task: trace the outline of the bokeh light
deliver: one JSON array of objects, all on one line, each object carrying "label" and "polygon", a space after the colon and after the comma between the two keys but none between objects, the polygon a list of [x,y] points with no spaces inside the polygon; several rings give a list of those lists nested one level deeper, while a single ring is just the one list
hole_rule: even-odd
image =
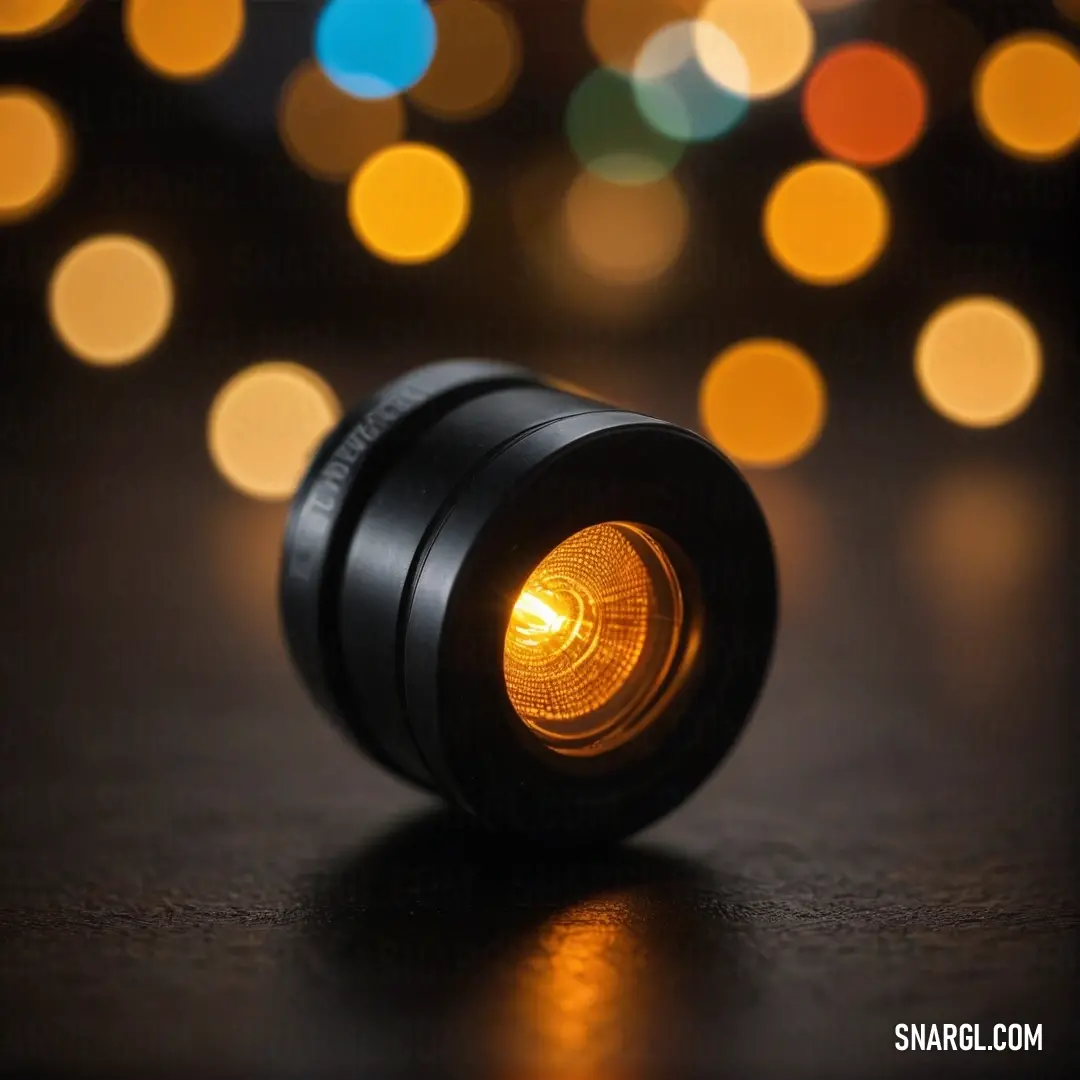
[{"label": "bokeh light", "polygon": [[747,465],[767,467],[783,466],[805,455],[819,439],[826,420],[827,396],[824,380],[813,361],[798,347],[782,340],[763,338],[737,342],[714,359],[702,380],[699,397],[700,422],[709,438],[730,457]]},{"label": "bokeh light", "polygon": [[467,179],[455,161],[438,148],[418,143],[401,143],[378,152],[361,167],[351,183],[348,198],[349,220],[356,235],[371,252],[389,262],[408,264],[428,262],[442,256],[455,245],[466,228],[470,213],[470,192]]},{"label": "bokeh light", "polygon": [[145,355],[159,343],[171,321],[174,304],[173,284],[167,265],[155,249],[133,236],[109,233],[87,239],[68,252],[56,266],[49,285],[48,309],[53,328],[66,348],[79,359],[97,366],[115,366],[129,363]]},{"label": "bokeh light", "polygon": [[[815,42],[813,26],[800,0],[708,0],[700,12],[700,21],[714,24],[731,39],[745,60],[749,71],[750,95],[756,98],[777,96],[790,88],[801,78],[812,58]],[[702,61],[718,83],[735,93],[740,93],[740,87],[727,82],[729,75],[725,66],[717,70],[709,69],[709,53],[707,47],[702,50]]]},{"label": "bokeh light", "polygon": [[928,90],[930,113],[936,116],[943,116],[966,107],[970,94],[972,77],[985,49],[985,40],[969,17],[941,0],[876,0],[868,7],[861,25],[863,37],[892,47],[916,66]]},{"label": "bokeh light", "polygon": [[803,114],[809,133],[824,153],[864,166],[879,166],[895,161],[911,151],[925,128],[928,109],[928,95],[920,73],[908,59],[894,50],[874,42],[852,42],[833,50],[817,66],[805,84],[803,98]]},{"label": "bokeh light", "polygon": [[586,0],[583,15],[585,33],[589,46],[601,65],[627,73],[631,72],[642,48],[651,37],[668,24],[696,17],[705,0]]},{"label": "bokeh light", "polygon": [[409,92],[409,99],[421,110],[443,119],[466,120],[485,115],[497,109],[508,97],[520,73],[522,58],[521,38],[515,19],[504,7],[489,0],[441,0],[431,7],[437,30],[437,46],[433,61],[424,76]]},{"label": "bokeh light", "polygon": [[[649,124],[666,136],[683,141],[698,141],[716,138],[734,128],[748,112],[749,72],[744,59],[731,40],[713,24],[683,20],[666,25],[646,42],[635,64],[633,88],[639,109]],[[722,86],[711,73],[723,69],[726,77]],[[738,86],[738,93],[728,88]]]},{"label": "bokeh light", "polygon": [[1054,4],[1060,13],[1073,21],[1080,23],[1080,0],[1054,0]]},{"label": "bokeh light", "polygon": [[[581,182],[582,166],[563,139],[542,145],[511,167],[504,192],[520,258],[522,303],[544,320],[569,314],[605,331],[646,326],[672,297],[684,275],[658,271],[651,279],[635,281],[626,269],[618,270],[620,261],[636,262],[632,241],[621,238],[620,243],[632,245],[620,255],[604,248],[603,224],[611,219],[606,213],[589,231],[593,246],[591,256],[575,242],[567,216],[569,191]],[[608,368],[589,348],[561,355],[559,374],[604,392],[607,399],[626,403],[627,372],[613,382],[601,377]],[[663,245],[652,238],[645,241],[654,252],[663,250]],[[597,176],[599,192],[608,191],[603,179]],[[639,252],[636,258],[648,265],[648,257]]]},{"label": "bokeh light", "polygon": [[927,646],[944,684],[960,704],[973,709],[980,725],[985,718],[985,704],[1024,685],[1017,677],[1029,663],[1038,665],[1043,657],[1039,637],[1046,625],[1045,612],[1040,610],[1061,529],[1045,477],[986,462],[961,462],[936,475],[920,494],[903,540],[902,554],[927,616]]},{"label": "bokeh light", "polygon": [[406,124],[405,108],[400,96],[368,101],[347,95],[331,82],[316,63],[308,60],[294,72],[283,89],[278,112],[279,131],[283,144],[293,160],[310,175],[322,180],[345,180],[352,176],[363,162],[375,152],[402,139]]},{"label": "bokeh light", "polygon": [[1047,508],[1043,505],[1044,491],[1020,471],[964,463],[953,467],[934,479],[918,504],[913,537],[916,567],[928,576],[926,594],[940,602],[943,608],[962,609],[979,620],[995,616],[994,610],[1009,594],[1017,595],[1030,588],[1047,547]]},{"label": "bokeh light", "polygon": [[1,0],[0,5],[0,36],[26,36],[43,32],[53,29],[65,22],[82,6],[83,0]]},{"label": "bokeh light", "polygon": [[216,469],[233,487],[255,498],[274,501],[292,496],[318,444],[339,419],[342,410],[334,392],[316,373],[292,361],[269,361],[251,366],[233,376],[218,392],[209,411],[207,427],[208,450]]},{"label": "bokeh light", "polygon": [[763,228],[768,248],[778,263],[796,278],[815,285],[828,286],[846,283],[867,272],[884,252],[890,233],[890,210],[882,189],[868,176],[843,163],[818,161],[799,165],[780,178],[769,195],[764,211]]},{"label": "bokeh light", "polygon": [[1039,160],[1059,157],[1073,150],[1080,141],[1080,55],[1074,46],[1056,35],[1041,33],[1025,33],[1000,41],[985,56],[975,76],[975,98],[976,114],[985,133],[1003,151],[1021,158]]},{"label": "bokeh light", "polygon": [[578,177],[566,195],[564,218],[570,249],[581,266],[594,276],[613,283],[636,284],[655,279],[673,264],[685,246],[689,224],[689,212],[681,189],[673,178],[666,177],[648,185],[630,186],[614,184],[586,171]]},{"label": "bokeh light", "polygon": [[[575,153],[584,167],[613,182],[631,184],[648,183],[659,179],[673,168],[684,153],[685,143],[665,135],[650,124],[642,114],[670,115],[679,106],[663,83],[636,86],[630,77],[611,69],[602,68],[593,72],[580,83],[571,96],[566,118],[568,138]],[[650,102],[654,95],[658,99],[654,107]]]},{"label": "bokeh light", "polygon": [[1,87],[0,92],[0,224],[26,219],[39,211],[58,194],[69,174],[72,156],[72,141],[69,126],[53,102],[40,93],[24,87]]},{"label": "bokeh light", "polygon": [[917,343],[915,360],[917,380],[926,399],[939,413],[959,424],[974,427],[995,427],[1015,418],[1027,408],[1038,390],[1042,372],[1042,348],[1037,332],[1021,312],[1008,303],[992,296],[975,296],[958,299],[939,309],[924,326]]},{"label": "bokeh light", "polygon": [[428,5],[422,0],[329,0],[316,23],[314,50],[316,58],[331,81],[347,93],[363,98],[385,98],[404,91],[417,83],[428,69],[436,50],[437,35],[435,21]]},{"label": "bokeh light", "polygon": [[279,503],[252,499],[217,498],[208,501],[194,541],[203,549],[198,555],[214,583],[222,615],[231,624],[227,629],[232,647],[239,652],[247,653],[255,663],[264,663],[267,655],[276,655],[282,646],[278,608],[277,587],[282,545],[282,508]]},{"label": "bokeh light", "polygon": [[174,79],[198,79],[209,75],[221,67],[239,47],[245,28],[245,8],[243,0],[125,0],[123,25],[126,38],[132,50],[145,65],[160,75]]}]

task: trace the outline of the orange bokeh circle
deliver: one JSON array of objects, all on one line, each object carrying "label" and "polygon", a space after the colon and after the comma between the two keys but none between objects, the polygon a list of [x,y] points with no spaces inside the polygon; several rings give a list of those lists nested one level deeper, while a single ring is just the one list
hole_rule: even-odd
[{"label": "orange bokeh circle", "polygon": [[809,133],[825,154],[859,165],[874,167],[893,162],[911,151],[926,128],[929,98],[924,80],[916,66],[900,52],[876,42],[853,42],[836,48],[820,62],[807,80],[803,95],[803,115]]}]

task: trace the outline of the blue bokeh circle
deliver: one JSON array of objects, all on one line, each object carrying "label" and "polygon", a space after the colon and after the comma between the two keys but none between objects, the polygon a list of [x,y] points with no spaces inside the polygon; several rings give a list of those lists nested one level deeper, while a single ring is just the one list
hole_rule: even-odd
[{"label": "blue bokeh circle", "polygon": [[425,0],[329,0],[316,23],[314,50],[315,58],[328,78],[343,91],[357,98],[378,99],[391,97],[409,88],[423,77],[434,57],[437,34],[435,21]]}]

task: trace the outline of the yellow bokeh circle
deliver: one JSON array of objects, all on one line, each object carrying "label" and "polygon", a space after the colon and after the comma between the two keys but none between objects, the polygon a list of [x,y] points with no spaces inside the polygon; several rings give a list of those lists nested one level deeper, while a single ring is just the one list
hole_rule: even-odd
[{"label": "yellow bokeh circle", "polygon": [[348,216],[355,234],[372,253],[389,262],[408,264],[429,262],[443,255],[456,244],[468,224],[471,203],[468,181],[455,161],[439,149],[421,143],[401,143],[385,149],[369,158],[353,178],[348,192]]},{"label": "yellow bokeh circle", "polygon": [[218,392],[210,408],[207,424],[207,440],[210,456],[219,473],[236,489],[255,498],[271,501],[289,498],[294,492],[318,444],[339,419],[342,411],[334,391],[313,371],[292,361],[270,361],[253,365],[234,375]]},{"label": "yellow bokeh circle", "polygon": [[751,466],[774,467],[785,465],[805,455],[819,439],[827,416],[827,394],[824,380],[811,358],[795,345],[778,339],[763,338],[740,341],[716,357],[703,377],[699,394],[699,408],[702,427],[710,439],[731,458]]},{"label": "yellow bokeh circle", "polygon": [[133,236],[110,234],[89,238],[72,249],[58,263],[49,282],[48,309],[52,326],[63,344],[76,358],[97,366],[119,366],[141,358],[158,344],[170,324],[174,305],[173,283],[167,265],[155,249]]},{"label": "yellow bokeh circle", "polygon": [[1033,400],[1041,381],[1043,365],[1040,338],[1028,319],[1013,306],[993,296],[974,296],[957,299],[938,310],[923,328],[916,347],[915,366],[918,383],[929,404],[948,419],[968,427],[989,427],[1001,425],[1020,415]]},{"label": "yellow bokeh circle", "polygon": [[72,154],[72,142],[69,126],[55,105],[41,93],[22,87],[0,87],[0,224],[28,218],[48,204],[60,191],[69,173]]},{"label": "yellow bokeh circle", "polygon": [[998,43],[984,57],[975,75],[974,94],[976,115],[984,131],[993,143],[1006,153],[1029,160],[1044,160],[1060,157],[1074,149],[1080,142],[1080,51],[1057,35],[1033,32],[1013,36]]},{"label": "yellow bokeh circle", "polygon": [[246,21],[244,0],[124,0],[124,32],[131,49],[146,66],[164,77],[183,80],[202,78],[216,71],[233,55],[242,40]]},{"label": "yellow bokeh circle", "polygon": [[53,29],[75,13],[82,0],[0,0],[0,36],[27,36]]},{"label": "yellow bokeh circle", "polygon": [[[743,58],[749,73],[749,97],[765,98],[779,95],[794,86],[807,70],[814,53],[815,35],[813,25],[800,0],[708,0],[700,10],[700,23],[716,26],[729,38]],[[731,92],[741,95],[747,91],[743,85],[729,85],[723,70],[711,71],[706,61],[705,68],[716,81]]]},{"label": "yellow bokeh circle", "polygon": [[828,286],[850,282],[865,273],[877,262],[887,245],[891,229],[890,212],[885,194],[875,180],[852,166],[831,161],[817,161],[797,166],[779,179],[766,201],[762,228],[768,248],[778,263],[796,278],[815,285]]}]

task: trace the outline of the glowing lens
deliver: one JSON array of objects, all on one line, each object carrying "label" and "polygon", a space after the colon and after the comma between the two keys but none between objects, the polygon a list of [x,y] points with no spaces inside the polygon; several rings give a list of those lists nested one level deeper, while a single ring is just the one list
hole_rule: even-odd
[{"label": "glowing lens", "polygon": [[563,753],[594,756],[622,743],[646,727],[669,680],[683,634],[684,604],[678,577],[660,542],[639,526],[610,521],[577,532],[551,551],[533,571],[513,608],[505,638],[504,673],[509,699],[520,717],[548,746]]}]

